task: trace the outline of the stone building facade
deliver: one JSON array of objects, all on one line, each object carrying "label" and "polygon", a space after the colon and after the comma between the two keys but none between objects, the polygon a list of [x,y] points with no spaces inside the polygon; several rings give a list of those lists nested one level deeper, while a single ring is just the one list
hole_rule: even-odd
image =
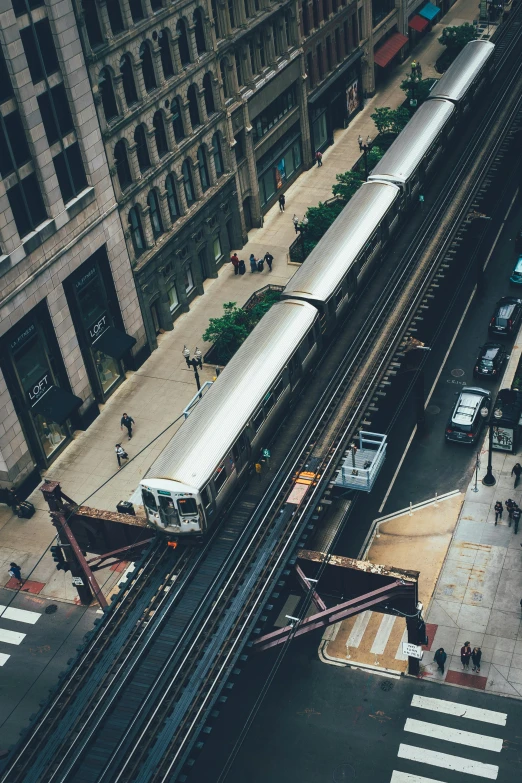
[{"label": "stone building facade", "polygon": [[98,407],[125,378],[125,370],[138,364],[148,352],[145,330],[106,158],[71,0],[0,0],[0,488],[38,480],[39,469],[47,467],[69,442],[75,429],[86,427],[98,413]]}]

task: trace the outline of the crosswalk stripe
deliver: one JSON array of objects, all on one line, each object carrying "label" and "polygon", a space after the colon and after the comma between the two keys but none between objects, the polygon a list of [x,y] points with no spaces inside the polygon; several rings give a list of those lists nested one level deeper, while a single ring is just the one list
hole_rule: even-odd
[{"label": "crosswalk stripe", "polygon": [[411,706],[443,713],[498,725],[505,726],[507,721],[507,714],[490,710],[473,707],[444,700],[418,695],[414,695],[412,699]]},{"label": "crosswalk stripe", "polygon": [[379,628],[376,634],[370,651],[375,654],[382,655],[384,652],[390,636],[396,617],[392,615],[383,615]]},{"label": "crosswalk stripe", "polygon": [[503,740],[498,738],[493,737],[472,732],[465,731],[427,722],[408,718],[405,724],[405,730],[419,735],[452,742],[477,748],[498,752],[502,751]]},{"label": "crosswalk stripe", "polygon": [[442,783],[441,781],[430,778],[428,778],[414,774],[406,773],[393,770],[392,777],[390,783]]},{"label": "crosswalk stripe", "polygon": [[0,628],[0,642],[5,642],[5,643],[18,645],[22,642],[26,635],[26,634]]},{"label": "crosswalk stripe", "polygon": [[409,659],[406,653],[404,655],[402,645],[403,643],[407,642],[407,629],[405,629],[395,656],[396,661],[397,660],[405,661]]},{"label": "crosswalk stripe", "polygon": [[372,614],[370,611],[366,611],[358,615],[350,634],[345,646],[357,648],[361,641]]},{"label": "crosswalk stripe", "polygon": [[0,666],[3,666],[10,657],[10,654],[0,653]]},{"label": "crosswalk stripe", "polygon": [[423,748],[416,747],[401,743],[399,747],[398,757],[402,758],[456,771],[489,779],[496,780],[498,776],[499,769],[497,765],[487,764],[468,759]]},{"label": "crosswalk stripe", "polygon": [[36,612],[9,607],[0,604],[0,617],[6,619],[31,624],[35,624],[42,614]]}]

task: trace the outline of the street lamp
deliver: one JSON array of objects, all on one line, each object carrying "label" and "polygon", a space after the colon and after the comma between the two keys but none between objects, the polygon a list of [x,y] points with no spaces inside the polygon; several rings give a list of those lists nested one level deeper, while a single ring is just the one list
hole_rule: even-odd
[{"label": "street lamp", "polygon": [[192,368],[194,370],[194,374],[198,391],[200,391],[200,381],[198,372],[198,368],[201,369],[203,368],[202,359],[202,354],[200,350],[196,346],[194,353],[194,358],[190,359],[190,351],[185,344],[182,353],[185,359],[188,368]]},{"label": "street lamp", "polygon": [[367,156],[373,147],[373,143],[369,135],[364,142],[362,136],[359,135],[358,140],[359,147],[360,151],[364,153],[365,177],[366,181],[368,178],[368,165]]},{"label": "street lamp", "polygon": [[[488,460],[487,472],[481,482],[486,486],[495,486],[496,481],[492,473],[492,462],[493,440],[493,433],[494,421],[502,418],[503,413],[500,408],[496,407],[489,419],[488,423],[489,427],[489,437]],[[489,411],[488,407],[484,407],[479,411],[484,421],[488,417]]]},{"label": "street lamp", "polygon": [[408,83],[408,89],[410,96],[409,104],[413,111],[417,106],[417,99],[415,95],[415,89],[420,80],[416,73],[412,71],[412,73],[408,75],[407,79]]}]

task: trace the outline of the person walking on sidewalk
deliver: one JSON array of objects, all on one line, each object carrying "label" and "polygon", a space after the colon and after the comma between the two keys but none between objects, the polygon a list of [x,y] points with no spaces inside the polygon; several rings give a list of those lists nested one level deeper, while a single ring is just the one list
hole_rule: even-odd
[{"label": "person walking on sidewalk", "polygon": [[316,153],[315,157],[318,167],[321,167],[322,165],[322,152],[318,150]]},{"label": "person walking on sidewalk", "polygon": [[257,271],[257,261],[253,253],[251,255],[249,260],[250,262],[251,273],[253,273]]},{"label": "person walking on sidewalk", "polygon": [[234,274],[237,275],[239,274],[239,265],[240,261],[239,258],[235,252],[231,257],[231,259],[230,260],[234,268]]},{"label": "person walking on sidewalk", "polygon": [[495,525],[497,525],[498,519],[502,520],[503,507],[502,502],[498,501],[495,504],[494,508],[495,514]]},{"label": "person walking on sidewalk", "polygon": [[294,213],[292,220],[292,221],[294,225],[296,235],[297,234],[299,230],[299,219],[298,219],[296,214]]},{"label": "person walking on sidewalk", "polygon": [[21,567],[14,562],[11,562],[9,572],[10,577],[16,579],[20,584],[24,584],[21,576]]},{"label": "person walking on sidewalk", "polygon": [[132,437],[132,426],[135,422],[127,413],[123,413],[121,420],[121,429],[126,428],[128,432],[128,439],[130,440]]},{"label": "person walking on sidewalk", "polygon": [[272,267],[273,257],[268,250],[264,257],[264,261],[266,262],[270,272],[272,271]]},{"label": "person walking on sidewalk", "polygon": [[521,511],[517,504],[516,503],[514,504],[513,513],[514,529],[514,533],[517,534],[521,516]]},{"label": "person walking on sidewalk", "polygon": [[445,663],[447,659],[447,655],[444,649],[442,647],[437,650],[435,654],[434,659],[438,666],[439,671],[444,674]]},{"label": "person walking on sidewalk", "polygon": [[474,647],[472,653],[472,659],[473,665],[472,670],[478,673],[480,672],[480,668],[482,652],[480,647]]},{"label": "person walking on sidewalk", "polygon": [[509,500],[505,501],[505,505],[508,515],[508,526],[510,527],[513,520],[513,517],[514,503],[511,499],[507,499]]},{"label": "person walking on sidewalk", "polygon": [[514,484],[514,488],[516,488],[519,482],[521,474],[522,474],[522,466],[517,462],[513,467],[511,472],[511,476],[515,476]]},{"label": "person walking on sidewalk", "polygon": [[280,212],[284,212],[285,210],[285,200],[286,202],[285,196],[284,194],[280,194],[278,201],[279,201]]},{"label": "person walking on sidewalk", "polygon": [[461,649],[461,662],[464,670],[468,670],[471,656],[472,652],[469,641],[466,641]]},{"label": "person walking on sidewalk", "polygon": [[118,467],[121,468],[121,461],[123,460],[127,460],[129,459],[128,455],[121,445],[119,443],[115,445],[115,450],[117,458],[118,463]]}]

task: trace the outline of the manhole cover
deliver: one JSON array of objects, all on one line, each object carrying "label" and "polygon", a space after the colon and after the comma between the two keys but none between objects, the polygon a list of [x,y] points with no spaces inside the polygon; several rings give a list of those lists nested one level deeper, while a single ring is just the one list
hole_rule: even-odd
[{"label": "manhole cover", "polygon": [[458,368],[451,370],[451,375],[454,377],[462,377],[464,374],[464,370]]},{"label": "manhole cover", "polygon": [[333,781],[336,783],[343,783],[346,781],[352,781],[356,779],[356,775],[355,770],[353,766],[347,763],[345,763],[335,769],[333,775]]},{"label": "manhole cover", "polygon": [[53,604],[51,604],[47,606],[45,610],[45,613],[49,615],[54,613],[56,612],[58,608],[57,605]]},{"label": "manhole cover", "polygon": [[383,682],[382,682],[380,686],[383,691],[389,691],[393,688],[393,684],[391,681],[387,680]]},{"label": "manhole cover", "polygon": [[426,408],[426,413],[433,415],[435,415],[439,414],[441,409],[437,406],[435,405],[428,405]]}]

